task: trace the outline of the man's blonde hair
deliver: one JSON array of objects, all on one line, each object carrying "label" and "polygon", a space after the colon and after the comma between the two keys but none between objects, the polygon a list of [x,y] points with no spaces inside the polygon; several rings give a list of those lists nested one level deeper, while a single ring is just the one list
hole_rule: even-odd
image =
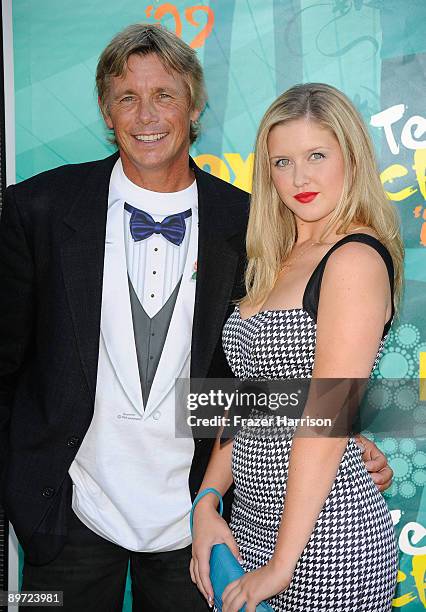
[{"label": "man's blonde hair", "polygon": [[[195,51],[178,37],[159,24],[146,24],[142,23],[130,25],[114,37],[102,53],[97,66],[96,77],[96,84],[101,111],[104,115],[108,115],[108,97],[111,77],[119,77],[125,74],[129,57],[134,54],[143,55],[156,54],[167,70],[179,73],[183,78],[188,88],[190,103],[190,110],[203,110],[207,100],[207,96],[202,68]],[[190,135],[191,145],[196,139],[199,132],[199,121],[191,122]]]}]

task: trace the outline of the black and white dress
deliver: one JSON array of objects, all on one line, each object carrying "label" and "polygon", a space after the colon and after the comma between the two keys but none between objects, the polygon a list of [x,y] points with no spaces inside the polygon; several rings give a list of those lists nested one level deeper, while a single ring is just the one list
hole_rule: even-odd
[{"label": "black and white dress", "polygon": [[[337,476],[317,521],[313,532],[298,562],[289,588],[282,594],[272,597],[268,602],[277,612],[389,612],[396,584],[397,552],[393,525],[387,505],[365,468],[360,450],[351,437],[343,455]],[[263,311],[243,320],[237,307],[228,320],[223,330],[223,345],[229,363],[236,377],[242,379],[275,379],[310,378],[313,369],[316,338],[316,317],[322,276],[328,258],[338,247],[351,241],[362,242],[374,248],[384,258],[393,288],[393,265],[389,252],[377,239],[365,234],[353,234],[342,239],[332,247],[317,266],[306,287],[302,308]],[[230,525],[242,556],[245,571],[253,570],[267,563],[273,554],[286,494],[286,485],[292,437],[291,430],[285,435],[262,435],[249,425],[238,432],[234,440],[232,463],[235,492]],[[376,363],[391,322],[385,328]]]}]

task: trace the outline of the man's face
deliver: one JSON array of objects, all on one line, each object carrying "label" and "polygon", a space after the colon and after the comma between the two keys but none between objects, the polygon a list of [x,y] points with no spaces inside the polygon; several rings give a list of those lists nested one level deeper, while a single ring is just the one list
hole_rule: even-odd
[{"label": "man's face", "polygon": [[129,57],[124,75],[111,78],[106,110],[104,116],[107,126],[114,131],[119,148],[124,170],[129,179],[138,184],[143,185],[145,176],[159,172],[174,173],[188,166],[190,120],[195,121],[200,114],[198,110],[190,110],[190,98],[188,88],[182,76],[175,72],[168,72],[156,54],[151,54],[144,56],[134,54]]}]

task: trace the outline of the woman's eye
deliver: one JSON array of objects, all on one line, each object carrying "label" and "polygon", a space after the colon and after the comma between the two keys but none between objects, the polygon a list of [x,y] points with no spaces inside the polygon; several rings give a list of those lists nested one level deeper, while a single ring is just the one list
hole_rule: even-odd
[{"label": "woman's eye", "polygon": [[310,156],[315,160],[317,160],[325,158],[325,155],[319,152],[315,152]]},{"label": "woman's eye", "polygon": [[275,166],[278,167],[284,167],[288,166],[289,162],[289,160],[285,158],[280,158],[282,159],[278,159],[275,163]]}]

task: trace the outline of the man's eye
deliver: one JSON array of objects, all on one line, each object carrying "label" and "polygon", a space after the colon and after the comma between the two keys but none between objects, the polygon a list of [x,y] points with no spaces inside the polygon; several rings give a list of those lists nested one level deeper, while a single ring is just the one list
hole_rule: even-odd
[{"label": "man's eye", "polygon": [[315,152],[310,156],[315,160],[324,159],[325,157],[325,155],[319,152]]},{"label": "man's eye", "polygon": [[164,92],[163,92],[159,94],[159,98],[164,99],[166,99],[172,97],[168,94]]},{"label": "man's eye", "polygon": [[130,95],[129,96],[125,96],[121,99],[121,103],[122,102],[126,103],[134,101],[134,96],[130,96]]}]

